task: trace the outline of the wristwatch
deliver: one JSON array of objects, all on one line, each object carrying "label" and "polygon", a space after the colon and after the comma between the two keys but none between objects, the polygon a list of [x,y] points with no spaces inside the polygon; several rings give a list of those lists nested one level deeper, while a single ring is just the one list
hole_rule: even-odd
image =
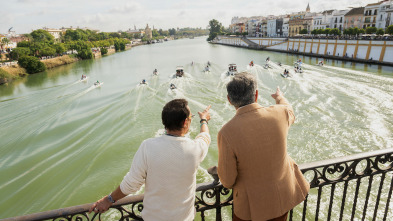
[{"label": "wristwatch", "polygon": [[115,200],[113,200],[112,196],[109,194],[107,198],[108,198],[108,199],[111,203],[115,203]]},{"label": "wristwatch", "polygon": [[201,119],[200,122],[201,124],[204,120],[208,125],[208,123],[207,119]]}]

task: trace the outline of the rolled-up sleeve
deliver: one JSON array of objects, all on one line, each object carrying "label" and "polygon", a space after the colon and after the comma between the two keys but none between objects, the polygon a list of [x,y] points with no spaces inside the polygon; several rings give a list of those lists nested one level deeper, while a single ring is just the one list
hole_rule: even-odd
[{"label": "rolled-up sleeve", "polygon": [[206,157],[210,143],[211,143],[211,138],[210,134],[206,132],[202,132],[196,136],[195,141],[197,144],[198,149],[199,147],[200,153],[200,162]]},{"label": "rolled-up sleeve", "polygon": [[218,161],[218,175],[221,182],[226,188],[232,188],[234,185],[236,181],[237,175],[237,163],[236,157],[226,138],[219,131],[218,136],[218,150],[219,154]]},{"label": "rolled-up sleeve", "polygon": [[147,163],[145,151],[145,143],[143,142],[136,153],[132,162],[131,167],[128,173],[124,176],[123,180],[120,185],[120,189],[122,193],[127,195],[132,194],[139,190],[141,186],[145,183],[145,181],[147,174]]}]

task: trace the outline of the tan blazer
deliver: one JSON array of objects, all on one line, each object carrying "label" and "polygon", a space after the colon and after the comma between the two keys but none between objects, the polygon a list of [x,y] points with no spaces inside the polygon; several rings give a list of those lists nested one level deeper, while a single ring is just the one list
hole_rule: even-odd
[{"label": "tan blazer", "polygon": [[287,136],[290,125],[294,122],[295,117],[291,106],[287,102],[281,95],[279,104],[268,107],[263,107],[256,103],[244,106],[238,109],[236,115],[218,132],[218,148],[219,152],[218,167],[218,174],[221,182],[225,187],[233,189],[234,205],[234,212],[236,216],[244,220],[266,220],[278,217],[284,214],[303,201],[308,193],[310,187],[296,164],[287,153]]}]

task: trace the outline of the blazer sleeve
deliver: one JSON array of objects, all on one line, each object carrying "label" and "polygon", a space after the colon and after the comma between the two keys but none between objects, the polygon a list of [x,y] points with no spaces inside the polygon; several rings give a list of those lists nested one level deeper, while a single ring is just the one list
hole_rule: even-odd
[{"label": "blazer sleeve", "polygon": [[237,161],[236,156],[234,153],[227,140],[220,131],[218,134],[218,155],[219,153],[218,162],[218,175],[220,180],[224,187],[228,188],[232,188],[235,184],[237,176]]}]

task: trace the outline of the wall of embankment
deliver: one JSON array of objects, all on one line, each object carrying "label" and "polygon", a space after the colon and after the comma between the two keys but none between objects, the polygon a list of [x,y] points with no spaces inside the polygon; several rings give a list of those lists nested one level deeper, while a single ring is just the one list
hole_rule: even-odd
[{"label": "wall of embankment", "polygon": [[378,64],[393,66],[393,41],[373,40],[349,40],[327,39],[322,39],[274,38],[248,38],[225,36],[218,36],[212,43],[262,50],[281,52],[317,57],[342,60],[367,63]]}]

